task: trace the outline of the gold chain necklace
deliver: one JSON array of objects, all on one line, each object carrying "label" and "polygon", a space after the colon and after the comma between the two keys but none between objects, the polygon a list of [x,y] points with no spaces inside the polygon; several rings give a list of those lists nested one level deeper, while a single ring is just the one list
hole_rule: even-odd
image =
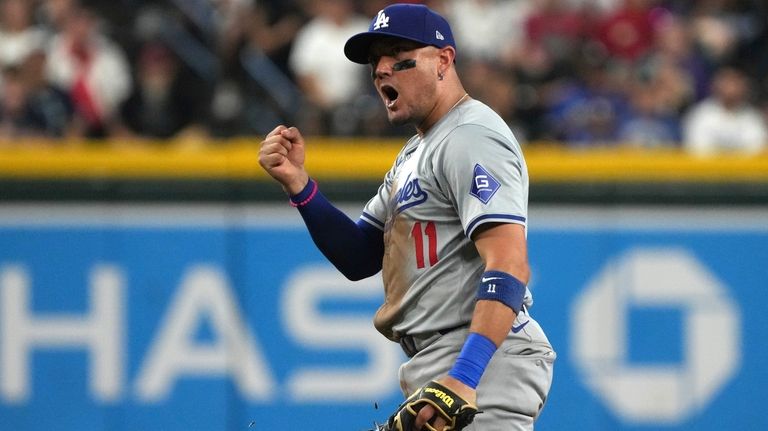
[{"label": "gold chain necklace", "polygon": [[468,95],[469,94],[465,92],[463,96],[450,108],[448,112],[452,111],[455,107],[459,105]]}]

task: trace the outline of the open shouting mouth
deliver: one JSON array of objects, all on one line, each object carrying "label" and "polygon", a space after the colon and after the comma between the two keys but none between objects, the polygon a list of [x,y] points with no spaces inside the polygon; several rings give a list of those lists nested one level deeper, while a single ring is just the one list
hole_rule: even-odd
[{"label": "open shouting mouth", "polygon": [[386,106],[390,109],[394,107],[399,95],[399,93],[395,88],[388,84],[386,84],[381,86],[380,91],[384,99]]}]

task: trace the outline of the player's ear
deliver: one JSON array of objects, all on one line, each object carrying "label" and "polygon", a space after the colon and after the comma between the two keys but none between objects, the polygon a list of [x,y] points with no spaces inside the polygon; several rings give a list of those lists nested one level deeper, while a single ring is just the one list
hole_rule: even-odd
[{"label": "player's ear", "polygon": [[447,46],[438,50],[438,77],[441,81],[447,71],[455,61],[456,51],[452,46]]}]

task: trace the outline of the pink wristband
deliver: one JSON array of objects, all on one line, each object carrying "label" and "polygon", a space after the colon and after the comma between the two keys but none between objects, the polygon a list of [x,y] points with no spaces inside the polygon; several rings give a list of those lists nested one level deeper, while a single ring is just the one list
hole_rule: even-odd
[{"label": "pink wristband", "polygon": [[299,202],[296,202],[292,199],[295,197],[299,197],[305,193],[306,188],[301,192],[297,195],[293,197],[289,200],[289,204],[294,207],[302,207],[308,204],[316,195],[318,191],[318,185],[316,181],[310,179],[309,181],[311,184],[312,189],[308,197],[303,200]]}]

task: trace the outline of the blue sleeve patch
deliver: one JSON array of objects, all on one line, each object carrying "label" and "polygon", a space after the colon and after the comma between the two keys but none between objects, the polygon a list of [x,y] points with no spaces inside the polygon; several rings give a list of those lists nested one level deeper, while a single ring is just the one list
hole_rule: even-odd
[{"label": "blue sleeve patch", "polygon": [[469,193],[477,198],[485,204],[487,204],[500,187],[501,183],[497,180],[479,164],[476,164],[474,169],[472,186]]}]

